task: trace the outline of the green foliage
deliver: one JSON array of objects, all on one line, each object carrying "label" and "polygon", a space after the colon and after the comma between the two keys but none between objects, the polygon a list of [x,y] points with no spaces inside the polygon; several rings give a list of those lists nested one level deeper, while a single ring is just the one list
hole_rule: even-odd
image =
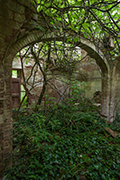
[{"label": "green foliage", "polygon": [[102,1],[89,0],[85,1],[80,0],[76,2],[75,0],[69,0],[65,1],[61,0],[57,1],[57,0],[52,1],[46,0],[47,1],[42,0],[38,2],[38,11],[42,11],[46,14],[51,18],[51,25],[52,23],[55,28],[55,25],[59,26],[60,22],[64,25],[63,29],[65,26],[78,33],[78,32],[82,32],[85,37],[88,33],[90,37],[91,36],[101,36],[101,32],[103,35],[103,32],[109,33],[113,35],[114,34],[118,35],[119,27],[118,22],[120,15],[119,11],[120,5],[119,1],[110,1],[106,0]]},{"label": "green foliage", "polygon": [[[53,104],[43,109],[36,113],[25,110],[21,110],[19,116],[16,121],[14,120],[13,127],[14,125],[13,146],[13,166],[7,173],[6,180],[10,180],[12,179],[16,180],[23,179],[27,180],[32,179],[39,180],[57,180],[80,179],[84,176],[84,179],[92,180],[102,180],[106,179],[111,180],[120,180],[120,134],[114,139],[105,131],[106,124],[104,119],[100,118],[98,112],[92,104],[83,97],[78,99],[80,89],[75,89],[75,81],[71,87],[72,91],[70,93],[73,97],[66,99],[66,103],[62,103],[57,105]],[[115,131],[120,132],[120,121],[118,118],[110,127]],[[13,118],[15,118],[17,112],[15,110],[13,113]]]},{"label": "green foliage", "polygon": [[12,70],[12,78],[17,78],[17,70]]},{"label": "green foliage", "polygon": [[[23,85],[21,85],[21,102],[25,94],[25,90]],[[27,102],[27,97],[25,97],[24,104],[24,106]]]},{"label": "green foliage", "polygon": [[[65,44],[65,42],[70,43],[74,45],[79,45],[79,43],[81,36],[92,41],[97,48],[97,49],[101,48],[101,44],[103,44],[103,42],[104,36],[108,37],[112,37],[115,41],[114,40],[114,44],[117,50],[119,50],[119,40],[120,42],[119,36],[120,26],[119,28],[120,10],[119,12],[120,6],[120,2],[118,1],[110,0],[112,1],[104,0],[105,1],[89,0],[84,1],[82,0],[65,0],[67,1],[61,0],[52,0],[54,1],[46,0],[31,0],[31,3],[36,6],[37,11],[41,13],[42,13],[48,28],[51,32],[51,35],[57,35],[57,37],[62,37],[64,36],[63,44]],[[110,59],[114,61],[117,56],[119,56],[120,52],[115,53],[115,57],[111,56],[110,55]],[[37,27],[40,31],[44,31],[45,29],[38,23]],[[108,48],[110,54],[110,52],[109,45],[105,47]],[[56,29],[58,33],[56,34]]]}]

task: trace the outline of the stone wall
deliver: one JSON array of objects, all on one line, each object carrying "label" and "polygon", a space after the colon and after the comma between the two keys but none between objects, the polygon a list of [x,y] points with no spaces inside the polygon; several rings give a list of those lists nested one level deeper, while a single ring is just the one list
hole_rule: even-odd
[{"label": "stone wall", "polygon": [[96,63],[96,61],[92,58],[89,57],[91,56],[85,56],[87,55],[86,51],[82,50],[81,57],[81,59],[83,59],[79,65],[77,65],[77,73],[75,74],[75,78],[81,82],[85,82],[81,84],[81,88],[85,89],[85,96],[90,99],[94,98],[93,97],[93,94],[97,91],[101,91],[101,72],[100,68]]},{"label": "stone wall", "polygon": [[[81,89],[85,89],[85,96],[90,99],[93,99],[93,96],[96,91],[101,91],[101,71],[95,60],[89,56],[85,56],[87,55],[86,51],[82,50],[81,53],[81,62],[77,63],[75,69],[74,73],[71,76],[80,82]],[[48,79],[51,79],[48,84],[47,87],[47,94],[48,92],[49,96],[53,96],[57,98],[60,98],[60,95],[62,95],[67,87],[64,82],[63,84],[61,80],[66,78],[60,74],[62,73],[54,69],[54,71],[48,71]],[[33,74],[29,80],[28,79],[27,87],[30,92],[30,98],[35,99],[37,100],[41,92],[42,87],[43,83],[43,78],[42,74],[37,65],[36,66],[34,69]],[[30,76],[32,68],[34,64],[34,60],[32,59],[27,62],[25,60],[23,64],[24,68],[24,72],[26,81],[29,76]],[[12,67],[14,69],[22,69],[21,64],[21,62],[19,58],[14,58],[13,64]],[[24,84],[23,79],[23,77],[21,77],[21,84]],[[31,90],[30,90],[33,85],[35,87]],[[54,87],[53,89],[53,85],[54,83]],[[34,80],[34,84],[33,82]]]}]

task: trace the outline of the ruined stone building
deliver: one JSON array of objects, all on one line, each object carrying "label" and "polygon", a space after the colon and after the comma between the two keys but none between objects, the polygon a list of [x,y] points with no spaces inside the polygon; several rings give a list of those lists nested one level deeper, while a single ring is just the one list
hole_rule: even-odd
[{"label": "ruined stone building", "polygon": [[[12,165],[12,160],[12,62],[16,54],[22,49],[27,46],[31,44],[45,41],[56,40],[60,40],[62,41],[64,37],[62,35],[55,33],[51,33],[46,22],[42,16],[37,14],[37,7],[32,5],[30,0],[10,0],[6,1],[0,0],[0,178],[3,179],[5,169]],[[115,112],[116,108],[119,104],[120,100],[120,57],[118,56],[113,59],[115,60],[110,59],[109,54],[107,56],[107,51],[106,47],[99,49],[94,42],[88,41],[90,40],[78,34],[78,39],[77,46],[84,50],[88,53],[89,57],[96,61],[97,67],[91,60],[86,64],[83,60],[83,64],[79,68],[84,72],[86,85],[86,94],[91,92],[92,96],[94,92],[101,90],[101,116],[107,120],[112,122],[115,118]],[[92,90],[94,83],[90,78],[96,78],[96,82],[97,86]],[[36,27],[37,22],[43,29]],[[71,39],[74,35],[71,32],[69,35]],[[81,79],[75,75],[77,80]],[[18,95],[14,93],[14,97]],[[52,26],[53,31],[57,31],[53,28]],[[27,69],[27,65],[25,68]]]},{"label": "ruined stone building", "polygon": [[[85,96],[91,100],[93,101],[93,97],[96,103],[101,103],[100,95],[101,89],[101,72],[99,67],[94,59],[87,55],[86,51],[82,50],[78,47],[77,50],[81,59],[81,61],[77,63],[74,71],[71,77],[75,79],[80,83],[81,89],[85,89]],[[43,77],[41,72],[37,66],[34,70],[34,72],[30,78],[29,77],[31,74],[32,67],[34,66],[34,59],[30,59],[29,62],[23,61],[23,66],[25,79],[27,83],[26,86],[29,91],[29,101],[28,103],[30,104],[38,99],[39,95],[40,95],[43,84]],[[66,88],[64,83],[62,83],[61,78],[63,78],[63,76],[61,72],[56,70],[57,69],[52,68],[52,70],[49,70],[48,75],[49,73],[48,78],[52,78],[52,82],[56,88],[56,89],[59,93],[55,92],[54,87],[53,90],[51,86],[47,86],[47,92],[50,97],[53,97],[60,98],[60,94],[62,95],[64,93],[65,89]],[[20,84],[24,86],[24,82],[22,70],[22,66],[20,58],[14,58],[12,65],[12,69],[17,71],[17,75],[16,78],[20,78]],[[13,108],[18,107],[19,107],[20,100],[19,93],[17,98],[13,92]],[[15,78],[13,78],[13,89],[15,89]],[[25,87],[23,90],[23,88],[19,90],[19,92],[24,90],[25,92]],[[28,82],[27,82],[27,78],[29,78]],[[34,88],[31,89],[32,85]],[[95,96],[94,98],[95,94],[96,92],[96,98]],[[17,101],[18,99],[19,97],[19,101]],[[67,80],[67,75],[66,78]]]}]

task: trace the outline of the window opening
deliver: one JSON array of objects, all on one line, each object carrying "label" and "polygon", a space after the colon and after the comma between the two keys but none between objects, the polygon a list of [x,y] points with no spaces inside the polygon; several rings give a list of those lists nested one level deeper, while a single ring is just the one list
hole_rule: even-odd
[{"label": "window opening", "polygon": [[17,70],[12,70],[12,78],[17,78]]}]

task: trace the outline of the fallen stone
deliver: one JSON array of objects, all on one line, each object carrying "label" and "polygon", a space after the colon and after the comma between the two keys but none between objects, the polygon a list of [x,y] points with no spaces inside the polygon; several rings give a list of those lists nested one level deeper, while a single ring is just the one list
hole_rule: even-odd
[{"label": "fallen stone", "polygon": [[117,133],[110,129],[111,128],[105,127],[105,129],[111,136],[115,138],[117,135]]}]

